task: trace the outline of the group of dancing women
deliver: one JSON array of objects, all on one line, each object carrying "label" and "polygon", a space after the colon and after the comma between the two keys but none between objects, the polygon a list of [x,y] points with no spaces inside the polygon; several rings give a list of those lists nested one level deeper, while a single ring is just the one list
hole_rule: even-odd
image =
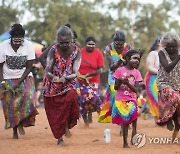
[{"label": "group of dancing women", "polygon": [[[180,46],[180,40],[177,34],[169,32],[157,37],[153,43],[147,56],[146,63],[147,72],[144,81],[141,73],[138,69],[142,56],[143,51],[134,49],[126,41],[125,34],[121,31],[117,31],[113,34],[112,43],[106,46],[103,52],[96,47],[96,39],[92,36],[88,36],[85,40],[85,46],[81,48],[79,44],[76,42],[77,36],[76,32],[72,29],[70,24],[66,24],[58,29],[54,42],[42,52],[44,53],[38,58],[44,69],[43,83],[42,92],[45,110],[49,124],[58,146],[66,146],[62,136],[71,137],[70,129],[77,125],[78,119],[82,117],[85,127],[89,127],[93,120],[92,113],[97,111],[99,123],[112,123],[118,125],[122,132],[123,144],[123,148],[129,148],[128,141],[128,132],[129,124],[132,124],[131,144],[133,144],[133,138],[137,133],[138,106],[137,103],[139,84],[145,83],[147,99],[151,114],[154,118],[157,125],[162,126],[167,125],[168,130],[173,131],[172,138],[175,139],[178,133],[180,126]],[[13,128],[13,139],[18,139],[20,135],[25,135],[24,127],[35,126],[35,118],[38,113],[34,100],[36,99],[36,94],[33,76],[31,70],[35,57],[35,53],[32,43],[25,38],[25,31],[21,24],[14,24],[11,29],[10,33],[11,37],[0,44],[0,97],[2,104],[5,121],[5,129]],[[108,81],[105,94],[104,99],[100,98],[99,88],[100,82],[100,75],[103,71],[105,58],[107,59],[108,69]]]}]

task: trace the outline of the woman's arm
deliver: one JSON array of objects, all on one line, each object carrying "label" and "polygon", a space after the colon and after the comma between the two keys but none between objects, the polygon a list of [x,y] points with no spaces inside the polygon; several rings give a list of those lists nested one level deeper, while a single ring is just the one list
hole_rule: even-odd
[{"label": "woman's arm", "polygon": [[171,71],[176,65],[179,61],[180,59],[180,55],[179,55],[170,63],[169,64],[163,52],[161,51],[159,51],[159,59],[162,66],[165,70],[167,73],[171,72]]},{"label": "woman's arm", "polygon": [[87,74],[85,77],[89,77],[97,75],[101,73],[102,73],[103,69],[103,66],[99,66],[101,67],[97,67],[99,68],[97,69],[96,70],[92,72]]},{"label": "woman's arm", "polygon": [[127,78],[123,80],[123,84],[126,84],[133,92],[137,93],[138,92],[139,82],[136,81],[134,86],[130,84],[128,79]]},{"label": "woman's arm", "polygon": [[54,44],[55,44],[57,43],[53,43],[45,49],[39,58],[39,60],[44,69],[45,69],[46,65],[46,58],[51,48]]},{"label": "woman's arm", "polygon": [[77,77],[78,72],[81,62],[81,53],[79,49],[76,57],[74,60],[73,69],[73,70],[72,74],[68,75],[69,76],[65,76],[63,77],[67,80],[75,79],[73,78]]},{"label": "woman's arm", "polygon": [[3,75],[3,64],[5,63],[0,63],[0,81],[3,81],[4,80]]},{"label": "woman's arm", "polygon": [[27,60],[26,64],[26,68],[23,74],[22,73],[22,77],[18,80],[17,84],[12,87],[15,89],[16,89],[21,82],[26,78],[31,71],[32,66],[34,62],[34,60]]},{"label": "woman's arm", "polygon": [[153,52],[152,50],[148,55],[146,61],[146,65],[147,71],[151,72],[153,74],[157,74],[158,70],[159,69],[155,67],[155,61],[157,60],[156,57],[156,56]]},{"label": "woman's arm", "polygon": [[54,54],[54,50],[52,47],[48,53],[47,58],[46,62],[47,60],[46,64],[47,63],[45,70],[45,72],[47,76],[48,77],[52,79],[54,78],[54,75],[52,74],[52,70],[55,60]]},{"label": "woman's arm", "polygon": [[108,64],[109,67],[111,71],[113,71],[117,69],[122,63],[123,61],[121,59],[115,63],[113,63],[112,58],[110,54],[110,53],[109,49],[110,51],[109,47],[106,47],[105,51],[104,52],[106,56]]}]

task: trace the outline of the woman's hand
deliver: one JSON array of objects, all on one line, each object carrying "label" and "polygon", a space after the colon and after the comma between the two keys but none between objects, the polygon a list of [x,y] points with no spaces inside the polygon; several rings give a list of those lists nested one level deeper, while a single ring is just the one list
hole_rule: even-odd
[{"label": "woman's hand", "polygon": [[52,80],[52,82],[59,83],[64,83],[65,81],[65,77],[63,77],[59,78],[58,76],[54,76]]},{"label": "woman's hand", "polygon": [[11,87],[15,90],[17,87],[18,89],[19,84],[16,84]]}]

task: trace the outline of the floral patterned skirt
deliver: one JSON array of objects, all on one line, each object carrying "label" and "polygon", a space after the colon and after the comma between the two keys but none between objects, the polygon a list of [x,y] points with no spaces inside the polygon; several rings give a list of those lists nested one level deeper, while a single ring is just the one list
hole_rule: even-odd
[{"label": "floral patterned skirt", "polygon": [[100,110],[100,107],[102,103],[101,98],[100,100],[99,93],[98,84],[91,84],[81,80],[78,81],[77,90],[79,95],[78,98],[80,105],[80,111],[81,115],[82,115],[89,112],[98,112],[99,114]]},{"label": "floral patterned skirt", "polygon": [[159,110],[160,115],[158,121],[157,119],[157,124],[159,125],[163,125],[167,123],[167,121],[171,119],[176,111],[178,116],[178,122],[180,126],[180,91],[176,91],[169,87],[168,87],[159,92],[158,100]]}]

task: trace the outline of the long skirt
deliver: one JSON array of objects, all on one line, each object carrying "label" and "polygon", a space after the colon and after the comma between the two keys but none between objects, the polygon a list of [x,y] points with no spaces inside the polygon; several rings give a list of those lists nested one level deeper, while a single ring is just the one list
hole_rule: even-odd
[{"label": "long skirt", "polygon": [[70,129],[77,125],[77,121],[79,118],[79,107],[76,90],[72,90],[74,89],[68,91],[64,94],[51,97],[45,97],[44,95],[44,101],[45,109],[48,121],[53,134],[56,139],[58,139],[64,135],[65,133],[65,128],[67,127]]},{"label": "long skirt", "polygon": [[163,125],[167,123],[173,116],[175,113],[176,111],[178,116],[178,122],[180,126],[180,91],[176,91],[169,87],[166,88],[160,91],[158,96],[159,102],[158,102],[160,114],[159,117],[160,118],[156,121],[158,125]]},{"label": "long skirt", "polygon": [[144,81],[145,79],[146,93],[147,97],[147,101],[149,105],[150,111],[153,117],[157,117],[159,116],[158,101],[158,90],[156,81],[157,75],[153,74],[149,72],[146,75]]},{"label": "long skirt", "polygon": [[137,102],[135,101],[127,101],[115,100],[115,102],[112,108],[112,123],[122,125],[130,124],[131,123],[138,118],[138,113]]},{"label": "long skirt", "polygon": [[98,122],[103,123],[111,123],[112,121],[112,115],[111,117],[112,111],[112,106],[114,105],[116,92],[114,89],[114,84],[110,84],[112,85],[108,85],[107,88],[103,104],[101,106],[101,110],[98,118]]},{"label": "long skirt", "polygon": [[78,82],[78,86],[77,86],[80,92],[78,98],[80,105],[80,111],[81,115],[85,114],[89,112],[98,112],[99,114],[100,110],[100,107],[102,103],[101,99],[100,98],[99,93],[98,84],[92,84],[88,83],[85,81],[79,80]]},{"label": "long skirt", "polygon": [[12,87],[12,86],[18,82],[18,79],[7,79],[5,85],[6,88],[1,101],[2,101],[2,105],[5,119],[5,129],[12,128],[13,128],[19,124],[20,122],[22,123],[24,127],[33,126],[35,125],[35,117],[38,113],[35,107],[34,101],[36,98],[36,94],[34,82],[34,78],[32,77],[26,77],[26,78],[19,86],[15,91]]}]

